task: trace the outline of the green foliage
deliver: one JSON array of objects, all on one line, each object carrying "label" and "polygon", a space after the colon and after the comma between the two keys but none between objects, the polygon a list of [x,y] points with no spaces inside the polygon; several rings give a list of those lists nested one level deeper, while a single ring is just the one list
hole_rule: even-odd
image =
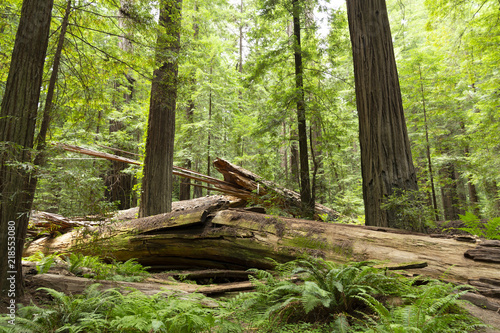
[{"label": "green foliage", "polygon": [[[339,265],[319,259],[305,258],[276,266],[275,273],[254,269],[252,279],[256,292],[241,293],[227,300],[221,299],[217,301],[195,294],[159,294],[148,296],[133,290],[123,294],[114,289],[102,291],[99,284],[93,284],[80,295],[67,295],[48,288],[39,289],[52,297],[52,301],[42,307],[34,305],[20,307],[17,312],[16,327],[2,326],[10,318],[6,316],[0,317],[0,332],[104,332],[222,332],[241,332],[245,331],[290,333],[311,332],[391,332],[395,333],[412,332],[471,332],[483,326],[479,320],[471,317],[461,306],[460,296],[470,290],[469,286],[455,286],[434,280],[410,279],[369,266],[367,262]],[[73,257],[74,267],[81,263],[91,257]]]},{"label": "green foliage", "polygon": [[460,219],[467,227],[457,228],[456,229],[468,232],[470,234],[485,238],[487,239],[500,240],[500,217],[490,219],[483,223],[479,218],[472,213],[468,211],[465,215],[459,215]]},{"label": "green foliage", "polygon": [[320,259],[306,258],[293,262],[295,269],[291,272],[291,276],[302,279],[304,283],[296,283],[290,280],[290,276],[283,278],[276,277],[266,271],[254,270],[257,276],[252,279],[257,291],[245,301],[248,308],[266,318],[272,318],[279,323],[307,321],[334,322],[342,327],[343,319],[337,315],[344,313],[353,313],[359,306],[358,295],[371,294],[388,294],[397,290],[397,280],[385,274],[381,271],[369,266],[364,262],[347,265],[337,265]]},{"label": "green foliage", "polygon": [[385,202],[380,207],[389,213],[395,215],[397,223],[394,227],[409,230],[424,232],[433,217],[431,208],[426,204],[426,200],[423,193],[419,191],[406,191],[396,190],[393,194],[385,198]]},{"label": "green foliage", "polygon": [[[148,267],[144,267],[138,263],[137,263],[135,259],[130,259],[124,262],[117,262],[113,260],[111,264],[103,263],[98,257],[92,256],[84,256],[81,254],[76,254],[72,253],[71,255],[67,256],[65,260],[68,266],[69,271],[78,275],[80,274],[86,277],[91,277],[100,280],[108,280],[121,281],[136,282],[141,281],[148,277],[149,273],[147,271]],[[87,268],[90,272],[84,272],[83,268]]]},{"label": "green foliage", "polygon": [[206,332],[217,326],[220,332],[229,331],[235,326],[223,318],[220,311],[202,305],[204,299],[197,295],[169,296],[162,293],[151,296],[147,296],[137,291],[133,291],[124,295],[114,289],[99,291],[100,284],[93,284],[80,295],[67,295],[48,288],[41,288],[40,290],[48,293],[53,299],[52,303],[43,308],[33,305],[19,308],[15,326],[11,330],[7,329],[6,332],[28,332],[32,333],[61,332],[111,333],[116,332],[167,332],[177,333]]},{"label": "green foliage", "polygon": [[[241,294],[231,301],[234,307],[246,314],[239,319],[249,323],[259,331],[272,332],[299,332],[304,331],[321,332],[470,332],[482,326],[479,320],[472,317],[463,309],[459,307],[460,297],[470,288],[462,286],[457,287],[434,280],[425,281],[410,279],[395,275],[388,275],[387,271],[376,269],[364,263],[357,263],[349,265],[338,265],[318,259],[307,258],[288,263],[277,276],[263,270],[251,270],[256,274],[252,281],[257,289],[255,293]],[[398,300],[393,302],[389,299]]]},{"label": "green foliage", "polygon": [[436,281],[431,281],[430,283],[412,288],[411,293],[402,295],[405,305],[398,307],[392,307],[388,308],[378,300],[370,295],[362,295],[358,297],[372,309],[374,315],[363,315],[367,320],[368,329],[360,329],[359,332],[390,332],[394,333],[413,332],[431,333],[432,332],[469,332],[485,326],[479,320],[470,316],[466,310],[459,307],[461,295],[465,294],[468,290],[459,290],[465,287],[456,287],[450,284],[446,284]]},{"label": "green foliage", "polygon": [[142,281],[150,275],[147,269],[150,267],[145,267],[137,263],[135,259],[130,259],[124,262],[118,262],[114,260],[109,264],[104,263],[98,256],[86,256],[80,253],[72,253],[68,255],[62,255],[54,254],[46,256],[41,252],[38,252],[30,257],[25,258],[25,260],[37,262],[37,270],[39,274],[47,273],[54,264],[57,259],[63,259],[68,271],[76,275],[101,280],[109,280],[135,282]]},{"label": "green foliage", "polygon": [[42,274],[47,273],[50,269],[50,268],[54,266],[55,262],[60,259],[61,256],[56,253],[45,256],[42,252],[38,252],[29,257],[23,258],[28,261],[36,262],[36,266],[37,272],[38,274]]}]

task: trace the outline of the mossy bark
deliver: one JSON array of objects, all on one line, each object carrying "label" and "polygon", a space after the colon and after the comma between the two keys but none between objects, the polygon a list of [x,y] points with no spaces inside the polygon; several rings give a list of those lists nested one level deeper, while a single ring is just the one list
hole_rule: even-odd
[{"label": "mossy bark", "polygon": [[[327,223],[315,221],[278,217],[235,209],[214,210],[199,209],[180,212],[174,212],[130,221],[87,232],[75,231],[56,238],[35,241],[26,251],[28,255],[40,250],[51,252],[77,251],[109,257],[122,261],[135,258],[144,265],[175,268],[194,267],[236,269],[261,268],[273,268],[274,261],[283,262],[308,254],[341,263],[352,261],[375,260],[389,267],[410,267],[412,272],[435,278],[443,278],[450,281],[466,282],[470,279],[489,278],[498,279],[499,264],[471,260],[464,257],[464,252],[475,248],[476,244],[461,242],[454,239],[432,237],[428,235],[387,228]],[[408,265],[417,261],[420,265]]]}]

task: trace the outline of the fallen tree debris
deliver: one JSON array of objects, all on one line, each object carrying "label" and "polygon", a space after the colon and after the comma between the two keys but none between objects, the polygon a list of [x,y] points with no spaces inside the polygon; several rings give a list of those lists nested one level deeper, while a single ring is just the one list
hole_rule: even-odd
[{"label": "fallen tree debris", "polygon": [[[208,186],[192,183],[191,185],[200,187],[234,196],[261,205],[271,205],[279,208],[283,211],[295,217],[300,217],[302,209],[301,206],[300,194],[296,192],[284,188],[270,181],[265,180],[261,177],[247,170],[237,166],[221,158],[217,158],[214,162],[214,166],[223,176],[225,180],[222,180],[209,176],[184,168],[173,166],[173,174],[179,176],[203,182],[212,186]],[[59,143],[57,146],[65,150],[73,152],[130,164],[141,165],[141,162],[115,155],[77,146]],[[334,220],[339,217],[339,213],[323,205],[316,203],[315,208],[315,220]]]}]

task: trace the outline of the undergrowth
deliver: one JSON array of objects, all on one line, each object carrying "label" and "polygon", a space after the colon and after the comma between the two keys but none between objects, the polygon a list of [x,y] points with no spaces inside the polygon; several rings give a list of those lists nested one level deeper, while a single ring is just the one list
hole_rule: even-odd
[{"label": "undergrowth", "polygon": [[[390,271],[374,268],[371,262],[364,262],[339,265],[324,260],[309,257],[278,265],[273,272],[255,269],[249,277],[255,287],[255,292],[241,293],[232,298],[215,300],[200,295],[174,294],[161,293],[149,297],[135,290],[124,295],[115,289],[101,291],[98,284],[92,285],[80,295],[66,295],[52,289],[40,288],[52,297],[52,303],[42,307],[32,305],[18,308],[15,326],[7,325],[7,317],[0,317],[0,332],[176,332],[271,332],[275,333],[330,332],[429,332],[471,332],[483,325],[459,306],[462,301],[458,298],[471,288],[459,287],[434,280],[409,279]],[[87,265],[83,256],[67,257],[71,271],[75,271]]]},{"label": "undergrowth", "polygon": [[47,288],[39,288],[52,296],[53,302],[47,307],[40,307],[33,305],[19,308],[15,326],[0,326],[0,332],[23,332],[27,333],[70,332],[104,333],[111,332],[160,332],[179,333],[206,332],[212,329],[222,332],[234,331],[234,324],[222,318],[223,311],[203,305],[199,295],[168,295],[161,293],[151,296],[147,296],[136,290],[124,295],[114,289],[99,291],[99,284],[93,284],[80,295],[69,295]]},{"label": "undergrowth", "polygon": [[79,253],[72,253],[68,255],[51,254],[46,256],[43,253],[39,252],[25,259],[25,260],[37,262],[36,266],[38,274],[47,273],[51,267],[59,263],[69,271],[75,275],[100,280],[108,280],[134,282],[138,282],[143,280],[149,276],[148,268],[141,265],[134,259],[130,259],[124,262],[118,262],[114,260],[109,264],[105,263],[97,256],[85,256]]},{"label": "undergrowth", "polygon": [[231,301],[234,307],[239,307],[239,318],[246,322],[256,330],[263,332],[425,332],[470,332],[482,325],[477,319],[472,317],[459,306],[459,297],[466,292],[457,287],[434,280],[425,281],[405,278],[389,271],[373,268],[370,262],[355,263],[339,265],[319,259],[307,258],[278,266],[278,274],[260,270],[253,270],[255,277],[251,278],[256,288],[255,292],[240,295]]},{"label": "undergrowth", "polygon": [[459,215],[460,219],[466,226],[461,228],[456,228],[456,229],[464,231],[474,235],[488,239],[496,240],[500,240],[500,217],[493,218],[484,223],[480,220],[477,216],[470,212],[466,212],[466,215]]}]

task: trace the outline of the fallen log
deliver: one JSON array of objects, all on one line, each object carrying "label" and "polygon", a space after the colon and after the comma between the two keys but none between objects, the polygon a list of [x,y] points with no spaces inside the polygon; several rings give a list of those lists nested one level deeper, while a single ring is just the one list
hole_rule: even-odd
[{"label": "fallen log", "polygon": [[412,273],[453,282],[466,283],[470,281],[497,281],[500,267],[498,263],[477,261],[466,258],[464,254],[478,245],[476,244],[387,228],[372,228],[354,225],[338,224],[278,217],[235,209],[226,209],[223,202],[218,206],[204,207],[111,224],[105,226],[76,230],[55,238],[48,237],[34,241],[26,250],[26,256],[38,251],[49,253],[79,252],[113,258],[120,261],[136,258],[142,264],[153,267],[159,266],[177,269],[189,267],[228,269],[273,268],[274,261],[283,262],[297,258],[305,253],[341,263],[352,261],[375,260],[387,265],[387,269],[405,269]]},{"label": "fallen log", "polygon": [[466,257],[476,261],[482,261],[487,262],[500,263],[500,240],[489,240],[485,241],[477,247],[473,249],[468,250],[465,254]]},{"label": "fallen log", "polygon": [[50,288],[68,294],[79,294],[89,286],[96,283],[100,284],[99,290],[106,290],[114,288],[118,289],[123,293],[127,293],[134,289],[142,292],[147,295],[153,295],[162,292],[167,295],[178,294],[186,294],[190,292],[195,292],[192,290],[182,290],[181,287],[174,287],[158,283],[154,283],[150,282],[146,283],[136,282],[111,281],[105,280],[94,280],[86,278],[73,276],[67,276],[55,274],[37,274],[26,278],[28,283],[32,283],[38,287]]},{"label": "fallen log", "polygon": [[[253,198],[249,198],[260,205],[266,205],[277,207],[295,217],[300,217],[302,214],[302,207],[300,194],[291,190],[282,187],[270,181],[265,180],[261,177],[247,170],[233,164],[221,158],[217,158],[214,162],[214,166],[224,177],[226,183],[234,184],[243,190],[253,194]],[[332,209],[318,203],[315,203],[315,214],[314,218],[317,220],[327,220],[332,221],[337,219],[340,214]],[[224,185],[217,186],[224,188]]]}]

